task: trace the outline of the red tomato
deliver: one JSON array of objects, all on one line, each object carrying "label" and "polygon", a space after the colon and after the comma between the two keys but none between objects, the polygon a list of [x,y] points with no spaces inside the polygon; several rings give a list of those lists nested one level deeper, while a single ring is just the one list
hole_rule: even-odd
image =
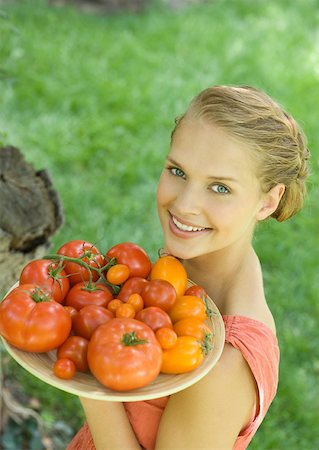
[{"label": "red tomato", "polygon": [[65,299],[65,304],[68,306],[72,306],[79,311],[79,310],[85,306],[94,304],[103,307],[107,307],[108,303],[114,298],[109,289],[109,288],[101,283],[93,283],[93,287],[88,287],[85,283],[81,282],[71,287],[71,288]]},{"label": "red tomato", "polygon": [[65,272],[60,264],[47,259],[41,259],[37,260],[34,260],[28,263],[23,269],[20,276],[19,284],[34,284],[42,288],[47,290],[58,303],[62,303],[70,287],[70,284]]},{"label": "red tomato", "polygon": [[114,316],[111,311],[103,307],[95,305],[89,305],[82,308],[76,315],[73,320],[73,329],[76,335],[83,337],[89,340],[97,327],[111,320]]},{"label": "red tomato", "polygon": [[[63,244],[57,252],[58,254],[68,256],[74,258],[81,258],[83,262],[88,264],[94,268],[102,268],[106,263],[105,258],[94,245],[82,240],[73,240]],[[73,285],[80,282],[89,280],[89,273],[87,269],[75,262],[70,262],[64,261],[64,270],[69,276],[70,284]],[[100,275],[93,269],[91,270],[92,276],[92,280],[95,281],[99,279]]]},{"label": "red tomato", "polygon": [[149,257],[143,248],[133,243],[129,242],[124,242],[114,246],[108,251],[106,256],[109,258],[115,258],[118,264],[124,264],[128,266],[130,270],[130,277],[137,277],[146,278],[151,270],[151,262]]},{"label": "red tomato", "polygon": [[77,311],[74,307],[70,306],[64,306],[64,308],[70,315],[72,322],[73,325],[73,321],[76,315],[77,315]]},{"label": "red tomato", "polygon": [[108,282],[115,285],[119,285],[123,283],[129,278],[130,274],[130,270],[128,266],[124,264],[115,264],[114,266],[110,267],[110,268],[107,272],[106,277]]},{"label": "red tomato", "polygon": [[143,288],[148,282],[145,278],[137,277],[132,277],[127,280],[123,285],[117,297],[124,302],[127,302],[130,295],[135,293],[140,294]]},{"label": "red tomato", "polygon": [[207,297],[207,295],[204,289],[200,286],[196,285],[193,285],[186,289],[185,294],[186,295],[191,295],[196,296],[202,299],[206,297]]},{"label": "red tomato", "polygon": [[176,344],[171,348],[167,350],[163,350],[163,357],[161,371],[162,373],[171,374],[179,374],[191,371],[200,365],[203,360],[204,356],[202,350],[201,344],[195,337],[189,336],[182,336],[177,338]]},{"label": "red tomato", "polygon": [[88,344],[88,340],[80,336],[70,336],[59,348],[57,352],[57,359],[65,358],[70,359],[75,364],[77,371],[84,372],[88,370],[87,356]]},{"label": "red tomato", "polygon": [[161,367],[162,357],[162,350],[152,330],[145,324],[134,319],[124,318],[114,318],[106,324],[99,327],[94,333],[89,343],[88,352],[88,361],[90,370],[100,383],[116,391],[125,391],[145,386],[152,382],[158,375]]},{"label": "red tomato", "polygon": [[148,307],[144,309],[137,313],[136,319],[145,323],[155,332],[160,328],[166,327],[173,328],[172,322],[169,316],[166,312],[159,308],[154,306],[155,307]]},{"label": "red tomato", "polygon": [[58,377],[65,380],[72,379],[75,373],[76,369],[76,367],[73,361],[69,359],[65,358],[62,358],[57,360],[54,364],[53,369],[54,374]]},{"label": "red tomato", "polygon": [[36,286],[31,284],[21,285],[10,292],[0,304],[0,335],[4,337],[9,343],[18,348],[25,351],[36,352],[46,352],[56,348],[63,343],[70,333],[72,323],[70,315],[63,306],[55,301]]},{"label": "red tomato", "polygon": [[176,258],[172,256],[168,255],[167,256],[163,256],[158,259],[153,266],[150,275],[150,280],[158,279],[165,280],[171,283],[174,287],[178,296],[183,296],[186,289],[187,281],[187,274],[185,269],[181,262]]},{"label": "red tomato", "polygon": [[141,292],[145,307],[156,306],[167,312],[175,303],[177,297],[175,288],[167,281],[163,280],[152,280],[147,283],[143,288]]},{"label": "red tomato", "polygon": [[195,296],[186,295],[184,296],[178,297],[173,307],[169,310],[169,315],[173,323],[177,322],[188,317],[195,317],[204,321],[207,317],[206,310],[206,306],[203,300]]}]

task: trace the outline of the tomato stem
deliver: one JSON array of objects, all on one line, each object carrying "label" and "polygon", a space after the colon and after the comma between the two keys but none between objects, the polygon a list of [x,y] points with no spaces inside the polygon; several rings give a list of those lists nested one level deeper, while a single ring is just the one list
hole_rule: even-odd
[{"label": "tomato stem", "polygon": [[144,344],[148,342],[148,340],[144,339],[139,339],[136,335],[136,331],[134,331],[130,333],[129,332],[124,334],[121,340],[121,343],[126,346],[133,346],[141,344]]},{"label": "tomato stem", "polygon": [[213,350],[214,347],[212,342],[213,334],[205,331],[203,340],[201,342],[201,349],[204,355],[207,356],[209,352]]}]

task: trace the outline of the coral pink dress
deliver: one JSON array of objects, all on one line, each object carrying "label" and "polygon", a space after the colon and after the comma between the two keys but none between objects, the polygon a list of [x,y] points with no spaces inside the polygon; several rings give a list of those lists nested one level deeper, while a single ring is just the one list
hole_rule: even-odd
[{"label": "coral pink dress", "polygon": [[[277,339],[273,331],[264,324],[256,320],[242,316],[223,316],[225,327],[225,341],[241,351],[248,364],[255,378],[258,390],[259,404],[251,420],[238,436],[232,450],[245,450],[261,423],[276,393],[278,383],[279,351]],[[162,414],[170,397],[163,398],[147,401],[124,403],[125,410],[138,441],[142,449],[151,450],[155,448],[157,432]],[[86,422],[70,443],[66,450],[95,450],[93,440]]]}]

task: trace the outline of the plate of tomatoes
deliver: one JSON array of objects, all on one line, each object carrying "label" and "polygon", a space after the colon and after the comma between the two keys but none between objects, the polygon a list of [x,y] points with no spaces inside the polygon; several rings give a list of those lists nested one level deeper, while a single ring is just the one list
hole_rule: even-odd
[{"label": "plate of tomatoes", "polygon": [[24,369],[49,385],[75,395],[98,400],[126,402],[155,399],[173,394],[189,387],[204,377],[216,364],[222,354],[225,338],[224,323],[218,308],[204,290],[187,278],[186,272],[179,260],[171,255],[161,255],[153,265],[144,249],[133,243],[118,243],[104,254],[85,241],[71,241],[59,249],[57,253],[48,255],[41,260],[32,261],[22,270],[19,281],[8,293],[0,304],[0,335],[7,351]]}]

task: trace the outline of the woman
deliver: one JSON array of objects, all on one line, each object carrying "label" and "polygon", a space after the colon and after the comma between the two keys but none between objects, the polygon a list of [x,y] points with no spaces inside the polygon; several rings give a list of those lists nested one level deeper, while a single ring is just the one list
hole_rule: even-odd
[{"label": "woman", "polygon": [[302,208],[305,192],[305,181],[308,175],[308,152],[303,134],[295,121],[280,106],[264,93],[252,87],[214,86],[203,91],[193,100],[184,115],[177,119],[172,135],[171,146],[159,183],[157,195],[158,213],[163,230],[165,251],[179,258],[183,263],[190,279],[203,287],[219,308],[225,322],[226,340],[222,355],[216,366],[201,380],[194,385],[170,397],[146,402],[137,402],[122,404],[81,399],[88,422],[69,445],[68,449],[168,449],[246,449],[267,411],[275,395],[278,381],[279,352],[274,320],[265,298],[260,264],[252,244],[254,231],[258,223],[270,217],[280,222],[288,219]]}]

